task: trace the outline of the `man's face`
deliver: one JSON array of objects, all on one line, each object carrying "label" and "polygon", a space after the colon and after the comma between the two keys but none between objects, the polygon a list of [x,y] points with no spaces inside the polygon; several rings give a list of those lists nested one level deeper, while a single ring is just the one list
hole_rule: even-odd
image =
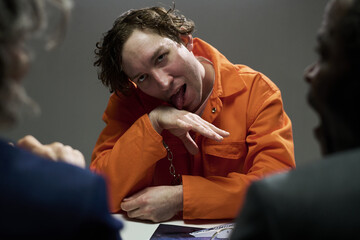
[{"label": "man's face", "polygon": [[5,65],[6,69],[5,74],[0,91],[0,124],[6,127],[13,124],[17,121],[19,116],[24,109],[28,113],[32,114],[36,114],[39,112],[39,108],[37,104],[30,98],[28,96],[22,84],[22,80],[27,73],[29,66],[29,57],[27,52],[24,47],[24,43],[22,40],[13,43],[6,47],[6,61]]},{"label": "man's face", "polygon": [[313,64],[308,67],[305,73],[305,79],[310,85],[310,89],[308,95],[308,99],[309,103],[319,115],[320,119],[320,125],[315,130],[315,134],[319,141],[324,154],[327,154],[333,151],[331,136],[333,129],[332,120],[335,116],[332,109],[334,101],[339,101],[340,87],[345,78],[347,71],[346,59],[336,34],[336,27],[340,17],[343,15],[347,5],[340,1],[336,0],[329,3],[326,9],[323,21],[318,33],[317,44],[317,48],[318,60]]},{"label": "man's face", "polygon": [[13,79],[14,81],[21,82],[27,73],[30,64],[29,57],[27,50],[26,50],[24,45],[25,45],[24,41],[19,41],[19,42],[12,45],[8,48],[9,54],[9,58],[8,71],[7,78]]},{"label": "man's face", "polygon": [[186,45],[180,44],[166,37],[164,37],[150,31],[146,31],[134,30],[124,45],[122,53],[122,68],[126,75],[145,93],[151,96],[169,103],[178,109],[183,109],[192,112],[196,111],[201,102],[203,91],[203,81],[205,70],[192,53],[192,40],[191,36],[187,36],[189,41]]}]

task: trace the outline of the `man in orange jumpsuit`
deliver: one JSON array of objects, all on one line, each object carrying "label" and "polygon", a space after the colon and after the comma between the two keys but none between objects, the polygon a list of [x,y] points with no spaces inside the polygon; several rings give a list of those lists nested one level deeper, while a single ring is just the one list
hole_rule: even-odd
[{"label": "man in orange jumpsuit", "polygon": [[168,220],[179,213],[186,219],[228,219],[236,216],[242,204],[246,190],[251,181],[259,179],[269,174],[290,169],[295,167],[291,122],[284,110],[279,89],[266,76],[243,65],[234,65],[213,47],[201,40],[193,37],[194,23],[172,9],[168,11],[162,8],[155,7],[143,9],[130,10],[119,17],[97,46],[95,65],[100,68],[99,77],[102,81],[113,93],[103,116],[106,126],[101,133],[95,147],[92,158],[91,169],[106,176],[110,192],[111,208],[113,212],[125,211],[130,218],[150,220],[156,222]]}]

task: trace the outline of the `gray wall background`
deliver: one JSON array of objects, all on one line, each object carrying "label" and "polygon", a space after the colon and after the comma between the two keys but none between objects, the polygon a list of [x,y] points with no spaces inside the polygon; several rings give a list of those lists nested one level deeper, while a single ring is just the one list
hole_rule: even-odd
[{"label": "gray wall background", "polygon": [[[275,82],[282,92],[285,109],[293,122],[296,161],[298,166],[317,160],[320,155],[320,150],[312,132],[318,121],[316,115],[308,106],[305,98],[308,87],[303,79],[303,69],[317,58],[314,52],[317,30],[320,24],[327,0],[176,0],[176,8],[189,18],[195,21],[196,27],[195,37],[200,37],[213,45],[232,62],[245,64],[263,73]],[[5,133],[5,137],[16,140],[27,134],[32,134],[44,143],[60,141],[82,151],[89,166],[91,153],[100,132],[105,125],[101,118],[109,97],[109,91],[98,81],[96,70],[93,66],[95,44],[110,27],[117,16],[128,9],[158,5],[166,7],[172,6],[173,0],[145,0],[141,1],[127,0],[77,0],[65,40],[59,47],[48,53],[37,43],[35,47],[35,60],[24,83],[29,93],[41,106],[42,114],[38,117],[25,117],[17,127]]]}]

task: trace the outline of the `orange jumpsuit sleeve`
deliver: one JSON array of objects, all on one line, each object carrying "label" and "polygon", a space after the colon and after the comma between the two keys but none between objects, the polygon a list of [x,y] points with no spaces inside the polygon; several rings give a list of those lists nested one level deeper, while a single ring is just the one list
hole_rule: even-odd
[{"label": "orange jumpsuit sleeve", "polygon": [[[101,133],[93,152],[90,169],[103,175],[106,179],[109,191],[110,209],[113,213],[121,211],[120,204],[123,198],[144,188],[151,184],[156,162],[167,155],[162,143],[162,138],[153,128],[147,113],[141,116],[133,123],[134,116],[127,118],[123,116],[129,115],[133,115],[131,106],[119,106],[120,101],[117,101],[117,95],[113,94],[110,99],[106,110],[103,116],[106,126]],[[129,161],[119,161],[119,159],[129,159]],[[123,121],[128,118],[127,122]]]},{"label": "orange jumpsuit sleeve", "polygon": [[[236,217],[242,205],[248,187],[252,181],[260,179],[267,175],[288,170],[295,167],[294,151],[291,121],[284,111],[280,91],[274,87],[266,90],[262,80],[259,84],[250,89],[251,93],[247,108],[248,122],[247,134],[244,146],[247,151],[243,167],[237,171],[230,172],[224,176],[210,176],[204,177],[187,175],[182,177],[183,181],[183,215],[184,219],[194,219],[198,218],[207,219],[232,219]],[[219,149],[214,148],[214,145],[210,146],[204,145],[204,152],[208,147],[213,149],[211,153],[220,157],[207,161],[206,153],[203,157],[206,164],[212,164],[213,168],[221,168],[221,156],[230,159],[232,157],[235,162],[241,151],[236,147],[226,147],[225,142],[223,148],[219,143]],[[233,124],[229,123],[229,126],[236,126],[235,121]],[[236,121],[237,118],[225,118]],[[241,110],[245,106],[240,107],[236,106]]]}]

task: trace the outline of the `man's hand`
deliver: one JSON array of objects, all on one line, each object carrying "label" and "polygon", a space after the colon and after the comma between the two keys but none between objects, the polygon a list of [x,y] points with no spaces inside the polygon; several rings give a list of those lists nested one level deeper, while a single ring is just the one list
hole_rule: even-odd
[{"label": "man's hand", "polygon": [[189,133],[190,130],[199,133],[204,136],[217,141],[222,141],[224,137],[229,136],[229,133],[223,130],[216,127],[212,124],[206,121],[199,116],[193,113],[186,111],[177,109],[172,107],[164,106],[159,106],[149,113],[149,117],[152,124],[155,129],[160,135],[163,129],[169,130],[172,134],[180,138],[189,152],[194,155],[198,152],[198,147],[194,140],[191,137]]},{"label": "man's hand", "polygon": [[30,135],[27,135],[18,141],[16,145],[21,148],[25,149],[39,156],[50,159],[54,161],[60,161],[75,165],[80,167],[85,168],[85,160],[83,154],[79,151],[67,145],[63,145],[62,143],[56,142],[46,145],[41,144],[37,139]]},{"label": "man's hand", "polygon": [[125,198],[121,204],[121,209],[127,212],[128,217],[137,219],[146,220],[150,220],[154,222],[158,222],[165,221],[170,219],[183,209],[183,189],[181,184],[176,186],[163,186],[149,187],[142,190],[128,198]]}]

